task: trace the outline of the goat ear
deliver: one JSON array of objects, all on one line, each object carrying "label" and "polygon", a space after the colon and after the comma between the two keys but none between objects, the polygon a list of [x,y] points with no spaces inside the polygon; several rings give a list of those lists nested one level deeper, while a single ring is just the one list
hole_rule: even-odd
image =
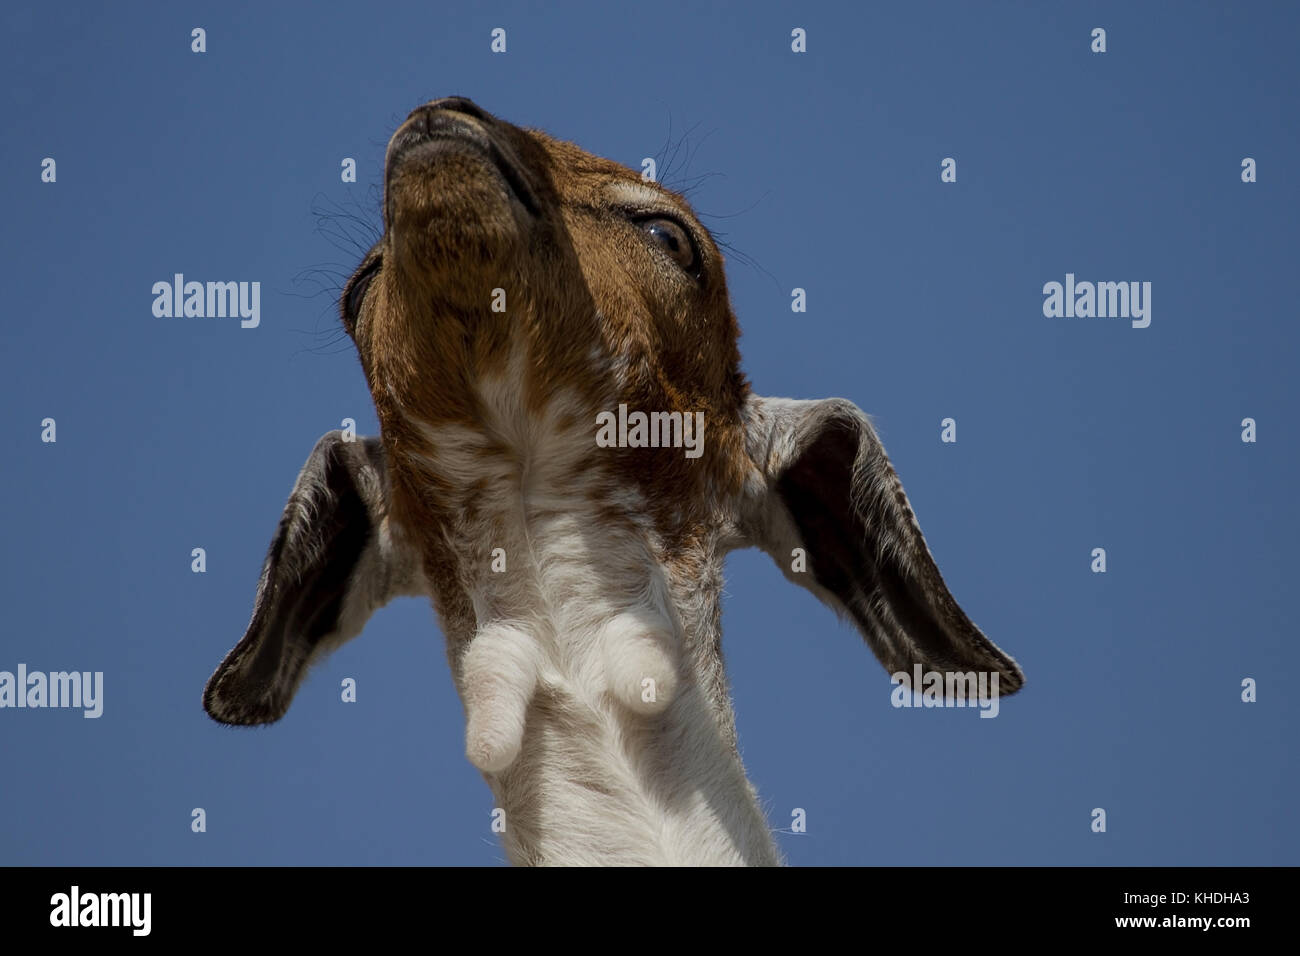
[{"label": "goat ear", "polygon": [[[740,524],[745,541],[769,552],[788,579],[806,587],[839,613],[850,617],[888,672],[911,671],[915,665],[941,672],[978,670],[999,675],[999,694],[1009,694],[1023,686],[1023,675],[1015,662],[982,634],[953,599],[927,547],[900,482],[866,415],[852,403],[841,399],[812,401],[751,397],[745,411],[747,452],[756,467],[746,493]],[[807,570],[796,570],[795,548],[804,549]]]},{"label": "goat ear", "polygon": [[396,596],[426,593],[418,555],[388,515],[389,482],[383,446],[378,438],[347,439],[337,430],[320,438],[298,477],[263,565],[248,630],[207,682],[203,700],[205,711],[219,722],[244,725],[273,722],[283,716],[310,664],[359,634],[372,613]]}]

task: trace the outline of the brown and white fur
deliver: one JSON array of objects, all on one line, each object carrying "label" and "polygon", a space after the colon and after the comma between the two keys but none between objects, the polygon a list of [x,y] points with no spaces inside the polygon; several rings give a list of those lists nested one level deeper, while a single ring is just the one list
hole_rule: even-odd
[{"label": "brown and white fur", "polygon": [[[734,548],[758,545],[787,575],[856,625],[886,669],[997,672],[1004,695],[1023,683],[1017,665],[983,636],[954,602],[929,554],[904,492],[865,414],[846,400],[798,401],[755,396],[742,373],[720,252],[681,196],[571,144],[505,123],[460,97],[416,109],[392,137],[386,159],[383,236],[367,255],[342,294],[343,323],[356,344],[380,421],[381,437],[347,441],[337,432],[322,437],[298,478],[263,569],[249,630],[207,683],[203,706],[218,722],[269,723],[282,717],[309,665],[361,631],[371,613],[398,595],[429,595],[443,627],[450,666],[467,715],[466,750],[505,812],[504,848],[516,864],[778,864],[781,859],[739,757],[721,646],[720,599],[724,556]],[[689,458],[680,447],[598,447],[597,416],[622,404],[632,411],[704,413],[703,453]],[[790,570],[797,547],[807,554],[807,571]]]}]

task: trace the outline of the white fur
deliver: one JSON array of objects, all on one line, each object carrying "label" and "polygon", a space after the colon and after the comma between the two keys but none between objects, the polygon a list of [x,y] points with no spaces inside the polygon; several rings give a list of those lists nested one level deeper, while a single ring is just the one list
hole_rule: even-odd
[{"label": "white fur", "polygon": [[[416,426],[428,443],[413,460],[457,489],[487,488],[476,502],[478,521],[463,520],[448,536],[475,608],[476,631],[454,668],[467,713],[467,754],[485,775],[506,815],[505,845],[516,863],[693,865],[778,863],[778,854],[736,751],[730,706],[714,703],[722,664],[716,652],[717,588],[698,580],[673,580],[638,491],[606,487],[589,471],[574,479],[574,466],[596,455],[594,414],[569,394],[556,395],[537,418],[524,411],[521,397],[522,355],[516,354],[509,375],[479,384],[485,416],[483,428]],[[496,547],[506,550],[507,573],[493,573],[491,554]],[[597,511],[616,507],[623,520],[613,525],[598,520]],[[688,626],[699,647],[690,655],[684,650]]]},{"label": "white fur", "polygon": [[537,683],[540,657],[530,635],[521,629],[504,622],[495,622],[479,629],[464,656],[461,671],[464,704],[467,712],[466,750],[468,758],[484,773],[497,773],[512,765],[522,746],[526,713]]}]

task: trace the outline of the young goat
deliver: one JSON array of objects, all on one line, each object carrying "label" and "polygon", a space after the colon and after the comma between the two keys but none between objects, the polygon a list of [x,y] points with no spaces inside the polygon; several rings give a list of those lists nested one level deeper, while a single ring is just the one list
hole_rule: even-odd
[{"label": "young goat", "polygon": [[[721,647],[720,600],[724,556],[752,544],[768,552],[789,578],[853,621],[888,671],[978,671],[998,676],[1002,695],[1022,686],[1020,669],[973,625],[950,595],[926,547],[901,485],[864,413],[846,400],[802,401],[754,396],[742,373],[720,252],[683,199],[635,172],[543,134],[504,123],[462,97],[420,106],[397,130],[387,148],[382,238],[365,257],[341,296],[342,319],[359,352],[383,436],[348,442],[336,431],[321,438],[299,476],[262,569],[249,630],[211,677],[203,699],[208,714],[226,724],[260,724],[282,717],[309,665],[360,632],[373,612],[398,595],[431,596],[445,634],[451,669],[467,715],[467,752],[505,811],[504,848],[517,864],[774,864],[782,862],[740,760]],[[793,570],[795,548],[806,553],[806,571]]]}]

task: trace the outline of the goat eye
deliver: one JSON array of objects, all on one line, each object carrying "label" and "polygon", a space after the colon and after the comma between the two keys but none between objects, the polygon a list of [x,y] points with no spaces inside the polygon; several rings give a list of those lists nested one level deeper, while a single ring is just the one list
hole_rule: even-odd
[{"label": "goat eye", "polygon": [[640,224],[641,228],[665,250],[681,268],[689,272],[695,272],[697,265],[697,254],[689,233],[678,223],[668,218],[653,218],[644,220]]},{"label": "goat eye", "polygon": [[346,291],[344,299],[344,318],[349,327],[354,326],[359,317],[361,308],[370,283],[379,270],[382,260],[377,258],[352,280]]}]

